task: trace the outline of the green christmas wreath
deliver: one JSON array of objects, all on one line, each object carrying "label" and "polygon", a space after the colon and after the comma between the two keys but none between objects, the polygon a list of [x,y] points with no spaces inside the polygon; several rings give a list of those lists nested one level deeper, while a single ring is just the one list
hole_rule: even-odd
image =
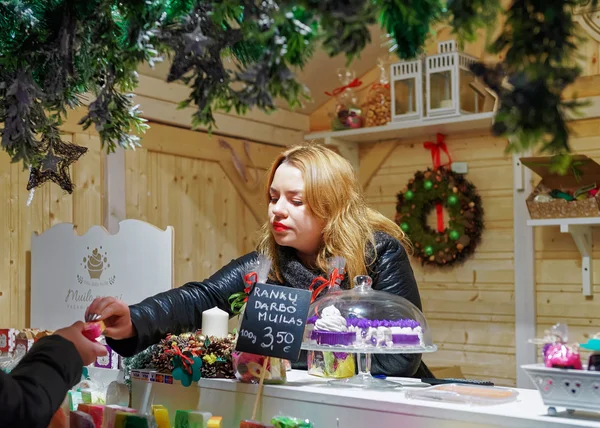
[{"label": "green christmas wreath", "polygon": [[[413,244],[415,256],[425,265],[447,266],[462,262],[474,252],[481,239],[483,228],[483,210],[480,198],[474,185],[462,176],[444,167],[417,172],[404,190],[397,195],[398,201],[396,211],[395,221],[407,235]],[[438,212],[438,227],[436,231],[427,224],[427,216],[434,208]],[[448,228],[443,226],[443,206],[449,215]]]}]

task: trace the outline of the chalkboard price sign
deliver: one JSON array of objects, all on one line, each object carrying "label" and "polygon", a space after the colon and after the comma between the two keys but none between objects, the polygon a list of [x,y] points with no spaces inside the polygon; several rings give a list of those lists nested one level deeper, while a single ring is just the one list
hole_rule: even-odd
[{"label": "chalkboard price sign", "polygon": [[249,296],[243,316],[236,346],[237,351],[286,359],[293,361],[298,360],[310,304],[311,292],[307,290],[303,290],[267,284],[257,283],[253,288]]}]

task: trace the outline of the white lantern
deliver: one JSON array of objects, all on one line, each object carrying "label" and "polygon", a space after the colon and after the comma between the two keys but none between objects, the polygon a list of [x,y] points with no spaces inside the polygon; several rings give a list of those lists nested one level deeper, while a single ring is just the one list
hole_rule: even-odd
[{"label": "white lantern", "polygon": [[423,118],[423,69],[421,60],[413,60],[392,64],[390,73],[391,81],[391,94],[392,114],[391,118],[392,122],[411,120],[417,120]]},{"label": "white lantern", "polygon": [[426,118],[434,118],[445,116],[455,116],[482,112],[487,100],[491,95],[484,90],[483,86],[470,71],[470,65],[478,61],[475,57],[459,52],[455,40],[438,43],[438,54],[426,57]]}]

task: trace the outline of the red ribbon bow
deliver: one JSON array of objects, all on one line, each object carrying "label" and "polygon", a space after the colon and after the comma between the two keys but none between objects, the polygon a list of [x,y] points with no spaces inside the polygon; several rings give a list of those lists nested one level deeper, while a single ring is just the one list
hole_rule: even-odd
[{"label": "red ribbon bow", "polygon": [[250,272],[244,276],[244,281],[247,285],[248,286],[244,288],[244,292],[246,293],[246,298],[245,296],[244,302],[247,302],[248,298],[248,296],[253,286],[258,280],[257,273],[255,272]]},{"label": "red ribbon bow", "polygon": [[[452,164],[452,160],[446,145],[445,141],[445,135],[438,133],[436,144],[430,141],[424,142],[424,148],[431,151],[432,163],[435,170],[443,166],[448,166]],[[439,233],[443,233],[445,228],[444,229],[443,212],[443,206],[440,202],[436,204],[437,224],[437,229]],[[447,163],[443,165],[441,163],[441,150],[445,153],[448,159]]]},{"label": "red ribbon bow", "polygon": [[357,78],[353,80],[347,85],[340,87],[334,89],[332,93],[326,91],[325,94],[329,96],[336,96],[338,95],[347,89],[361,86],[362,85],[362,81],[361,81]]},{"label": "red ribbon bow", "polygon": [[183,367],[186,371],[186,372],[191,373],[191,368],[193,365],[193,359],[189,357],[184,354],[183,353],[177,345],[173,345],[171,350],[166,350],[165,353],[174,355],[180,357],[182,361]]},{"label": "red ribbon bow", "polygon": [[320,275],[314,279],[309,287],[309,289],[312,293],[311,303],[313,303],[324,289],[334,287],[332,286],[336,285],[340,286],[343,279],[344,279],[344,275],[335,268],[330,275],[329,281]]}]

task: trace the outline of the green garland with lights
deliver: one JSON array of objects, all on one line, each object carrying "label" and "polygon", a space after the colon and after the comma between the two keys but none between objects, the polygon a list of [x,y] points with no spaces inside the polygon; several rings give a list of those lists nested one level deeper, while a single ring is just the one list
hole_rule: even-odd
[{"label": "green garland with lights", "polygon": [[[484,226],[483,221],[483,210],[480,197],[477,193],[475,186],[462,176],[444,167],[434,169],[428,169],[424,172],[418,171],[402,192],[397,195],[398,200],[395,219],[397,223],[410,239],[414,248],[414,255],[424,265],[447,266],[462,262],[473,253],[480,242]],[[434,209],[437,204],[441,204],[446,210],[449,216],[448,227],[442,232],[433,229],[427,224],[426,217]]]}]

